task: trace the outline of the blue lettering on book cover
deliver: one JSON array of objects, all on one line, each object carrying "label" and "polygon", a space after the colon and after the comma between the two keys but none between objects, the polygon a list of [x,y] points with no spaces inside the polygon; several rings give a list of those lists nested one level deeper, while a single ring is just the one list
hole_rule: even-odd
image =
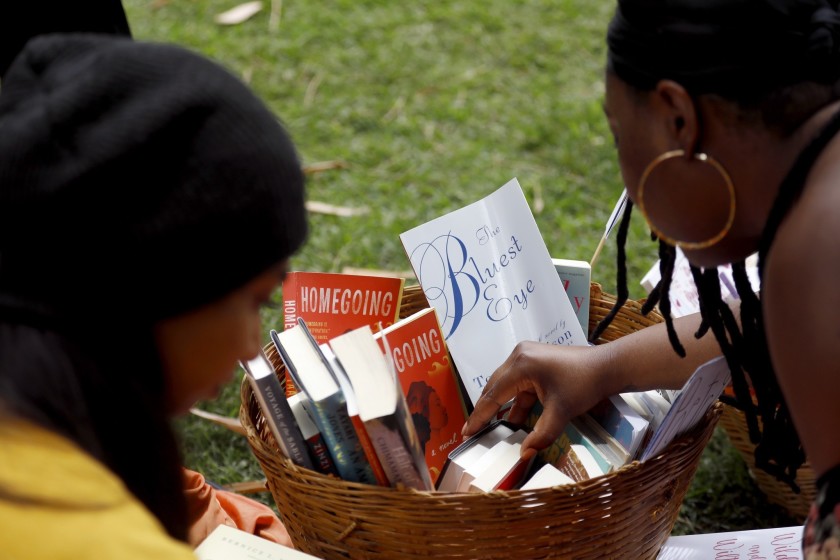
[{"label": "blue lettering on book cover", "polygon": [[[442,329],[447,340],[455,333],[464,317],[478,308],[493,322],[503,321],[517,308],[524,310],[528,309],[528,298],[536,289],[535,281],[529,279],[521,286],[516,287],[511,291],[503,291],[498,280],[505,269],[511,266],[524,249],[516,234],[511,235],[507,249],[499,253],[492,261],[479,263],[470,253],[465,242],[450,231],[427,242],[418,244],[409,256],[416,269],[419,280],[428,299],[435,302],[443,317]],[[501,234],[501,228],[484,225],[475,232],[479,245],[485,245],[493,238]]]}]

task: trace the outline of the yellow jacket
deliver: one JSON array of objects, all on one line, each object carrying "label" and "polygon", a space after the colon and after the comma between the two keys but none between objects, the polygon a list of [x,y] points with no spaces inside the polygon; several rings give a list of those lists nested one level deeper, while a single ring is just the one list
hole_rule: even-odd
[{"label": "yellow jacket", "polygon": [[5,420],[0,421],[0,560],[28,560],[32,559],[73,560],[88,558],[99,560],[196,560],[190,547],[168,536],[161,524],[125,487],[121,481],[104,466],[65,438],[25,422]]}]

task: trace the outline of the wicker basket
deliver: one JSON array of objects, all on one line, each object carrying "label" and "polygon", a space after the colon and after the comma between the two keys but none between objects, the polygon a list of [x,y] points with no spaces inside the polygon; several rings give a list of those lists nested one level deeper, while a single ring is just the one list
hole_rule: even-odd
[{"label": "wicker basket", "polygon": [[[728,405],[724,405],[720,422],[732,444],[744,460],[759,489],[767,496],[768,501],[782,507],[795,519],[799,522],[804,522],[816,495],[816,478],[810,464],[806,462],[797,472],[796,482],[801,490],[799,494],[794,493],[789,485],[776,479],[775,477],[756,467],[754,454],[755,446],[750,440],[744,412]],[[762,421],[758,418],[759,427]]]},{"label": "wicker basket", "polygon": [[[693,432],[670,445],[661,455],[644,463],[634,462],[614,472],[582,483],[530,491],[449,494],[390,488],[348,482],[299,467],[281,455],[263,419],[248,382],[242,382],[240,417],[252,450],[267,477],[267,484],[296,548],[324,559],[412,559],[447,558],[516,559],[559,558],[600,559],[654,559],[673,528],[684,496],[695,473],[702,451],[712,434],[723,407],[717,404]],[[639,314],[639,302],[628,303],[601,340],[611,340],[662,320],[654,311],[648,319]],[[612,306],[610,298],[593,282],[591,293],[590,329]],[[428,305],[419,290],[406,289],[403,316]],[[269,357],[281,376],[285,373],[275,350],[267,346]]]}]

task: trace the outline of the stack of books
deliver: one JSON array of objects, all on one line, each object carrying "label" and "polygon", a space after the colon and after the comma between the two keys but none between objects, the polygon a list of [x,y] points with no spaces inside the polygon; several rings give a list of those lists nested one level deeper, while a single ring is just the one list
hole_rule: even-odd
[{"label": "stack of books", "polygon": [[[401,486],[432,490],[450,450],[460,443],[460,430],[466,419],[466,409],[434,308],[426,308],[400,320],[398,304],[404,279],[340,274],[292,272],[284,287],[284,308],[297,319],[293,324],[287,323],[281,332],[271,331],[270,336],[286,369],[285,386],[264,354],[242,364],[280,451],[297,465],[347,480],[384,486]],[[388,316],[387,327],[381,321],[383,312]],[[294,307],[286,302],[295,299]]]},{"label": "stack of books", "polygon": [[[652,391],[614,395],[570,422],[557,440],[532,460],[521,460],[521,444],[529,428],[498,421],[463,443],[459,432],[488,379],[521,340],[529,340],[558,345],[585,345],[590,272],[586,262],[551,258],[516,178],[483,199],[405,232],[399,237],[430,306],[404,319],[398,318],[404,279],[375,276],[300,272],[291,272],[283,286],[285,329],[270,334],[288,373],[284,387],[263,355],[244,365],[281,452],[298,465],[355,482],[454,492],[479,492],[575,482],[610,473],[635,460],[644,461],[662,452],[667,445],[699,422],[730,380],[722,358],[700,367],[681,391]],[[540,410],[538,405],[532,413],[531,426]]]}]

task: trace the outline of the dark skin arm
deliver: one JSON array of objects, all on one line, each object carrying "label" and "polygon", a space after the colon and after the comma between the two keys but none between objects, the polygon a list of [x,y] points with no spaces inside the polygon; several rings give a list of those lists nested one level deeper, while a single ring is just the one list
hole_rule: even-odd
[{"label": "dark skin arm", "polygon": [[520,342],[500,367],[493,373],[462,432],[464,436],[472,435],[493,418],[504,403],[516,398],[508,417],[512,422],[523,423],[532,407],[538,401],[543,404],[543,413],[522,445],[522,453],[525,458],[547,446],[557,438],[570,419],[587,411],[604,398],[621,392],[646,390],[658,388],[675,389],[681,387],[696,368],[721,353],[711,333],[698,340],[693,336],[701,321],[697,314],[675,320],[675,327],[687,354],[685,358],[680,358],[670,345],[664,323],[652,326],[607,344],[591,347],[557,346],[533,342]]}]

